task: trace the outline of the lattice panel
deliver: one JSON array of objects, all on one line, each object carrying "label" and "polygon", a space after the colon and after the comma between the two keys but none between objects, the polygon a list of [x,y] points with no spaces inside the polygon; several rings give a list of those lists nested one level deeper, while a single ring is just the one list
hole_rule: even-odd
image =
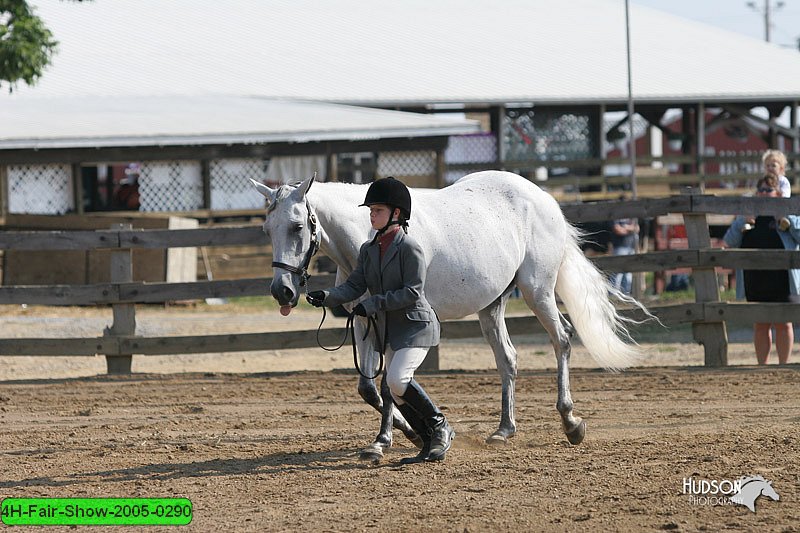
[{"label": "lattice panel", "polygon": [[198,161],[152,161],[141,164],[139,183],[141,211],[187,211],[203,208],[203,192],[201,166]]},{"label": "lattice panel", "polygon": [[9,212],[23,214],[39,214],[54,215],[63,214],[74,209],[73,179],[70,165],[64,165],[52,164],[50,165],[21,165],[8,167],[8,188]]},{"label": "lattice panel", "polygon": [[457,136],[450,136],[448,140],[448,145],[444,154],[445,162],[449,164],[474,163],[492,163],[497,161],[497,144],[495,135],[492,133],[482,133],[478,134]]},{"label": "lattice panel", "polygon": [[433,176],[435,173],[435,152],[429,151],[401,151],[397,152],[383,152],[378,155],[378,168],[377,172],[380,177],[397,176]]},{"label": "lattice panel", "polygon": [[211,208],[220,210],[243,209],[261,209],[264,205],[264,197],[256,191],[248,178],[262,183],[266,181],[266,163],[260,159],[222,159],[210,161]]},{"label": "lattice panel", "polygon": [[592,127],[590,115],[584,115],[554,111],[508,109],[504,118],[504,142],[507,160],[524,160],[528,159],[555,160],[591,158],[595,155],[592,139]]},{"label": "lattice panel", "polygon": [[445,151],[444,156],[446,164],[474,164],[474,167],[455,170],[448,170],[445,174],[445,182],[449,184],[472,172],[493,168],[497,168],[497,139],[493,133],[475,134],[449,137],[447,149]]}]

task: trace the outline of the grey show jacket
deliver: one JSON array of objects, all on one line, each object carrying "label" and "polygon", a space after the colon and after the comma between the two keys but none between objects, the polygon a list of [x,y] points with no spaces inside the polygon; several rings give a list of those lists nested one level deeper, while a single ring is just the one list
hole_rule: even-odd
[{"label": "grey show jacket", "polygon": [[426,263],[423,250],[416,241],[402,230],[398,230],[381,262],[378,242],[369,241],[361,246],[356,267],[344,283],[325,292],[324,306],[332,307],[355,300],[369,290],[371,296],[361,302],[369,316],[376,315],[379,332],[382,340],[385,332],[388,338],[388,344],[394,351],[408,347],[428,347],[438,345],[440,337],[440,327],[438,319],[424,295],[424,287],[426,272]]}]

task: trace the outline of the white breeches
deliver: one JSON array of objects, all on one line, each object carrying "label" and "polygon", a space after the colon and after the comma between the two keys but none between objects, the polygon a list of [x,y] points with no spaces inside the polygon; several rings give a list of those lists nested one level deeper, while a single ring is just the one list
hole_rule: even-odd
[{"label": "white breeches", "polygon": [[424,360],[428,352],[429,347],[413,347],[403,348],[395,352],[387,345],[385,354],[386,362],[386,381],[395,402],[400,406],[406,402],[401,398],[405,393],[409,382],[414,377],[414,373]]}]

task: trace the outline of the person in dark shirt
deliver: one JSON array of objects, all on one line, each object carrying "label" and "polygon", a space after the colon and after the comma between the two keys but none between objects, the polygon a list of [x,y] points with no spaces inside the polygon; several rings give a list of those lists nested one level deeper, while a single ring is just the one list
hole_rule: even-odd
[{"label": "person in dark shirt", "polygon": [[[736,217],[723,238],[725,245],[731,247],[766,249],[800,249],[800,216],[788,215],[782,217],[762,216],[755,217],[742,215]],[[781,302],[800,301],[800,270],[751,270],[743,270],[743,281],[746,300],[750,302]],[[792,350],[794,338],[793,326],[791,322],[754,323],[754,345],[758,364],[763,365],[767,363],[772,344],[772,329],[775,328],[775,344],[780,364],[787,364]],[[781,197],[777,175],[767,174],[758,181],[756,194],[760,197]]]},{"label": "person in dark shirt", "polygon": [[[630,218],[614,220],[611,225],[610,238],[610,243],[612,247],[612,255],[616,256],[623,255],[632,255],[636,253],[639,229],[638,220]],[[631,272],[620,272],[613,275],[611,279],[613,286],[625,294],[631,294],[633,276]]]}]

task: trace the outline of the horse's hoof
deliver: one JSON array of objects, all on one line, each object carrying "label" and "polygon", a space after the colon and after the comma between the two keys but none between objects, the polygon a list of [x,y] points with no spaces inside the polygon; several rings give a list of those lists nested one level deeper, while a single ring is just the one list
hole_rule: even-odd
[{"label": "horse's hoof", "polygon": [[362,461],[376,463],[380,462],[383,459],[384,455],[382,446],[375,444],[373,444],[364,449],[360,452],[359,459]]},{"label": "horse's hoof", "polygon": [[583,440],[585,436],[586,428],[586,423],[582,420],[577,426],[570,431],[565,433],[568,440],[572,445],[576,445],[580,444]]},{"label": "horse's hoof", "polygon": [[505,435],[498,432],[495,432],[486,439],[486,443],[490,445],[504,445],[508,444],[508,439]]}]

